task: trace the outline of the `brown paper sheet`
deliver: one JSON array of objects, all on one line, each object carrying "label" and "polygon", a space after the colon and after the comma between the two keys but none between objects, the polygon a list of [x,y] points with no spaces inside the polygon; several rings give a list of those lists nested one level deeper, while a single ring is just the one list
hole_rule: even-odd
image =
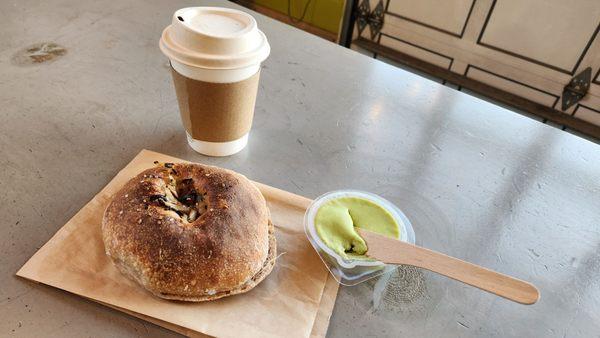
[{"label": "brown paper sheet", "polygon": [[[329,276],[326,283],[321,302],[310,336],[312,338],[316,338],[325,337],[326,335],[330,319],[335,303],[337,292],[339,285],[331,276]],[[199,338],[212,337],[168,322],[163,321],[121,308],[116,307],[110,304],[102,303],[103,304],[110,307],[124,312],[136,317],[190,337]]]},{"label": "brown paper sheet", "polygon": [[248,133],[251,128],[259,81],[260,71],[249,78],[242,81],[231,83],[213,83],[195,80],[181,75],[171,67],[173,80],[182,120],[185,128],[192,137],[197,140],[213,142],[224,142],[236,140]]},{"label": "brown paper sheet", "polygon": [[274,337],[278,336],[295,337],[321,337],[325,335],[339,286],[331,277],[306,239],[302,224],[304,212],[311,200],[271,187],[256,183],[267,200],[276,229],[279,257],[272,273],[260,284],[248,293],[205,303],[188,303],[163,300],[153,296],[125,277],[117,270],[104,253],[100,226],[103,212],[111,196],[130,178],[139,172],[154,165],[152,161],[176,162],[181,160],[154,152],[143,150],[101,191],[65,225],[17,272],[18,276],[49,285],[74,293],[186,335],[201,337],[205,335],[224,337]]}]

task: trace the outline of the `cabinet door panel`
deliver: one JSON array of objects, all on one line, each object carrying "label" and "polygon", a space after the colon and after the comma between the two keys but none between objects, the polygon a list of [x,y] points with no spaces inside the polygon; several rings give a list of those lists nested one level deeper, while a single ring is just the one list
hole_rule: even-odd
[{"label": "cabinet door panel", "polygon": [[479,42],[483,45],[510,53],[512,56],[525,58],[533,62],[544,64],[553,69],[567,73],[573,73],[596,32],[600,15],[600,7],[597,0],[588,1],[584,0],[575,1],[553,0],[497,0],[489,12],[487,22],[484,26]]},{"label": "cabinet door panel", "polygon": [[593,124],[600,125],[600,111],[592,109],[591,108],[580,105],[578,106],[577,106],[574,112],[574,116],[591,123]]},{"label": "cabinet door panel", "polygon": [[388,13],[398,16],[417,23],[455,35],[460,36],[465,25],[474,1],[472,0],[447,0],[443,1],[435,0],[395,0],[389,2]]},{"label": "cabinet door panel", "polygon": [[469,67],[466,73],[467,77],[486,83],[495,87],[542,104],[551,107],[558,101],[558,96],[538,89],[505,77],[476,67]]},{"label": "cabinet door panel", "polygon": [[[382,18],[383,26],[373,35],[368,26],[362,34],[355,33],[355,39],[361,39],[359,44],[379,55],[378,50],[397,63],[403,63],[421,70],[425,69],[432,76],[460,83],[456,77],[457,73],[466,87],[499,100],[547,119],[600,138],[600,128],[590,127],[589,123],[600,125],[600,0],[578,0],[574,1],[554,0],[448,0],[444,1],[428,0],[369,0],[371,13],[366,13],[368,22],[374,14]],[[586,95],[579,103],[562,112],[560,100],[564,88],[575,75],[588,67],[592,67],[592,82]],[[438,68],[425,67],[413,58],[420,59]],[[559,113],[572,116],[567,118]]]},{"label": "cabinet door panel", "polygon": [[380,44],[397,50],[401,49],[407,54],[415,57],[444,68],[448,69],[452,62],[452,58],[448,57],[432,51],[416,46],[410,44],[396,38],[392,38],[386,35],[382,35],[380,40]]}]

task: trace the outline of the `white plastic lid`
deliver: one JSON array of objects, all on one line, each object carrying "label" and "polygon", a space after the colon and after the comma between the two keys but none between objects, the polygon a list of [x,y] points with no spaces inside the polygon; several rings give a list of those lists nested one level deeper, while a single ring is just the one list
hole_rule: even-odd
[{"label": "white plastic lid", "polygon": [[162,52],[172,60],[191,66],[212,69],[233,69],[245,67],[262,62],[267,58],[270,52],[270,47],[265,35],[258,29],[255,19],[247,13],[234,9],[215,7],[190,7],[177,10],[173,15],[172,24],[164,29],[159,45]]}]

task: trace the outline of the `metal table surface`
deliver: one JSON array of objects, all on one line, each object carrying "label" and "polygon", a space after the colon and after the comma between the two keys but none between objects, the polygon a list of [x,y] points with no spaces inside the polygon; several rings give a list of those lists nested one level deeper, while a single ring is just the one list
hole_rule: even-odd
[{"label": "metal table surface", "polygon": [[[354,287],[341,287],[328,334],[332,337],[366,336],[446,336],[591,337],[600,334],[600,149],[598,145],[322,40],[257,14],[257,21],[269,38],[273,52],[263,68],[254,124],[248,148],[229,158],[209,158],[196,154],[186,145],[167,62],[156,44],[174,9],[201,4],[236,6],[223,1],[186,1],[30,0],[0,2],[0,162],[1,168],[0,227],[0,335],[81,337],[176,336],[171,332],[59,290],[21,280],[13,274],[142,148],[234,169],[258,181],[313,198],[329,190],[352,187],[378,193],[399,205],[413,222],[419,244],[534,282],[541,291],[541,300],[533,306],[522,306],[427,272],[411,269]],[[66,48],[51,45],[39,52],[27,46],[50,41]]]}]

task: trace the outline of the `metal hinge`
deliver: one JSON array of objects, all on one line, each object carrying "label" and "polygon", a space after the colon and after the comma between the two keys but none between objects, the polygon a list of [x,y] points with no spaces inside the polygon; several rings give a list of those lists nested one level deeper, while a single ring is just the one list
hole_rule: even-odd
[{"label": "metal hinge", "polygon": [[571,79],[571,81],[564,87],[562,95],[562,111],[564,111],[578,102],[586,95],[589,89],[591,82],[591,78],[592,70],[590,66]]},{"label": "metal hinge", "polygon": [[384,8],[383,1],[379,0],[375,8],[371,12],[369,0],[363,0],[357,8],[356,11],[356,19],[359,35],[361,35],[365,27],[369,24],[370,30],[371,40],[375,40],[375,39],[383,26],[384,18]]}]

